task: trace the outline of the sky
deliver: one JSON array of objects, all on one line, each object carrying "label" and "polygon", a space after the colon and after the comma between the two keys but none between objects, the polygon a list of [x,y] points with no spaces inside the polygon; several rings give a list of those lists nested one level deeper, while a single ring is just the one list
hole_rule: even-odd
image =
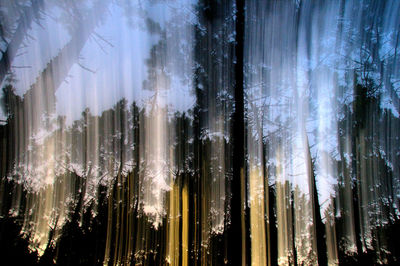
[{"label": "sky", "polygon": [[[57,114],[66,116],[67,125],[80,118],[82,112],[85,108],[89,108],[92,114],[99,115],[105,110],[112,108],[118,101],[124,98],[129,102],[136,101],[139,105],[145,102],[154,95],[154,91],[143,90],[143,83],[147,78],[148,66],[146,62],[150,56],[150,49],[157,44],[161,37],[159,33],[150,33],[146,25],[146,18],[150,19],[157,23],[164,29],[166,24],[176,23],[176,9],[182,10],[188,15],[188,20],[178,22],[188,28],[179,39],[180,43],[185,43],[190,54],[193,38],[191,31],[192,24],[195,20],[191,10],[193,2],[177,1],[172,4],[146,2],[143,7],[140,1],[133,1],[130,9],[123,6],[123,2],[113,2],[108,5],[105,18],[95,29],[86,42],[80,54],[78,61],[74,63],[64,80],[56,92],[56,104]],[[44,14],[39,23],[33,22],[22,47],[18,48],[18,55],[11,64],[15,80],[12,84],[18,95],[23,96],[49,61],[56,56],[72,37],[65,26],[74,22],[69,21],[59,7],[48,1],[45,3]],[[179,111],[184,111],[190,108],[194,102],[193,91],[190,83],[184,84],[178,80],[174,79],[171,87],[161,93],[172,108]],[[167,50],[167,61],[176,56],[174,48]],[[192,69],[186,70],[171,70],[185,72],[190,77]],[[0,118],[6,120],[5,115],[1,109]],[[166,43],[173,45],[170,38]],[[168,30],[171,34],[175,34],[174,30]],[[81,9],[85,12],[84,5]]]}]

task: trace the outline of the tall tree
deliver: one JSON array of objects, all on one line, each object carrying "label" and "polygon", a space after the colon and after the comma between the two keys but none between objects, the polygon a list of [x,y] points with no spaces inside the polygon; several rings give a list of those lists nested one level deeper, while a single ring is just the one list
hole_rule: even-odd
[{"label": "tall tree", "polygon": [[244,39],[245,15],[244,11],[245,5],[244,0],[236,0],[236,32],[235,53],[234,78],[234,111],[232,119],[233,149],[233,177],[231,185],[231,191],[232,195],[231,204],[231,224],[227,232],[229,240],[227,247],[229,258],[229,263],[233,264],[240,263],[247,266],[248,262],[246,252],[248,249],[247,245],[248,215],[246,212],[246,193],[245,166],[244,117],[244,51]]}]

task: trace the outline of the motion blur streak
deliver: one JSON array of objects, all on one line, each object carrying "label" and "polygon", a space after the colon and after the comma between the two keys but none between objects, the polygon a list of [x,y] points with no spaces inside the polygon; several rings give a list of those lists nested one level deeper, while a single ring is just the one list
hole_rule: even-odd
[{"label": "motion blur streak", "polygon": [[41,261],[69,265],[222,265],[329,265],[361,263],[399,264],[400,249],[395,245],[400,228],[400,59],[400,0],[356,0],[342,1],[274,0],[247,1],[241,0],[154,0],[150,1],[100,0],[0,0],[0,80],[1,84],[0,137],[0,238],[9,251],[15,241],[5,237],[7,220],[19,228],[17,238],[28,242],[27,252]]}]

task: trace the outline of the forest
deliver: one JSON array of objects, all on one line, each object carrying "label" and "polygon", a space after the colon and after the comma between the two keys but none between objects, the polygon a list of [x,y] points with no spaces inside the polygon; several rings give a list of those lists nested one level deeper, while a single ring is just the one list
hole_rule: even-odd
[{"label": "forest", "polygon": [[400,261],[400,100],[400,1],[392,0],[310,1],[304,0],[72,0],[0,0],[0,257],[5,265],[399,265]]}]

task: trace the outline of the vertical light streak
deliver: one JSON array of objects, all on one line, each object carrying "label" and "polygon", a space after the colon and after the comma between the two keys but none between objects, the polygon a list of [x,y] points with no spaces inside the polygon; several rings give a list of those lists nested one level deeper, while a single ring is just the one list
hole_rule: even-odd
[{"label": "vertical light streak", "polygon": [[290,187],[286,174],[284,155],[282,148],[278,148],[276,156],[277,161],[276,178],[276,199],[277,227],[278,233],[277,237],[278,253],[277,255],[278,259],[277,263],[280,265],[293,265],[294,263],[293,229],[292,206],[291,198]]},{"label": "vertical light streak", "polygon": [[262,113],[260,115],[260,107],[253,102],[259,97],[263,97],[259,91],[248,95],[249,100],[248,109],[249,117],[247,141],[247,145],[249,176],[249,189],[248,193],[249,197],[250,219],[251,254],[251,265],[267,265],[268,258],[267,255],[267,240],[266,227],[267,219],[265,195],[268,190],[264,185],[269,183],[265,181],[264,170],[263,146]]},{"label": "vertical light streak", "polygon": [[180,221],[181,217],[180,212],[181,205],[180,200],[181,197],[180,192],[180,188],[178,184],[173,184],[171,189],[169,192],[169,202],[168,215],[167,234],[167,238],[166,242],[167,246],[167,251],[166,260],[170,266],[171,265],[176,266],[180,264],[180,254],[179,250],[181,242],[180,235]]},{"label": "vertical light streak", "polygon": [[182,266],[188,266],[189,264],[189,248],[190,250],[189,241],[189,195],[187,182],[184,182],[184,184],[182,190],[182,243]]},{"label": "vertical light streak", "polygon": [[158,101],[157,92],[156,92],[153,103],[149,107],[148,116],[145,117],[143,128],[145,141],[143,149],[141,149],[141,162],[146,162],[143,166],[145,170],[142,180],[141,197],[141,204],[143,204],[143,212],[150,217],[153,222],[153,224],[156,228],[160,225],[162,217],[165,215],[165,209],[164,205],[165,197],[164,193],[170,189],[167,183],[167,177],[168,164],[167,149],[166,120],[167,122],[166,110],[162,107]]},{"label": "vertical light streak", "polygon": [[267,249],[266,242],[265,222],[264,189],[264,176],[261,170],[250,166],[251,170],[250,171],[250,194],[250,216],[251,248],[251,261],[252,265],[267,265],[267,257],[266,253]]}]

